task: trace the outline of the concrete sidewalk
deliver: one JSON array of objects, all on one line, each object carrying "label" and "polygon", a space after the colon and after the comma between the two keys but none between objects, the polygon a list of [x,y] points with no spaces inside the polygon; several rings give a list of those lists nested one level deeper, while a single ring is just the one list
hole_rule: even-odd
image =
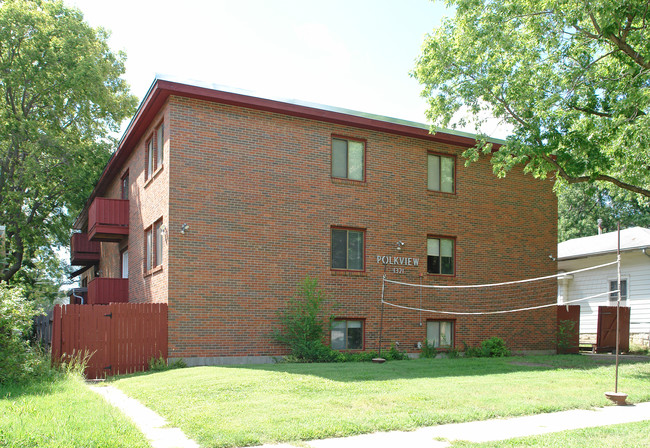
[{"label": "concrete sidewalk", "polygon": [[192,440],[186,437],[182,430],[176,428],[168,427],[168,422],[162,417],[152,410],[148,408],[138,401],[129,397],[120,390],[110,385],[104,386],[89,386],[91,390],[101,395],[111,404],[119,409],[133,421],[138,428],[145,436],[153,448],[199,448],[198,444]]},{"label": "concrete sidewalk", "polygon": [[[574,410],[520,417],[426,427],[410,432],[396,431],[370,434],[341,438],[317,440],[301,443],[301,445],[316,448],[357,448],[361,447],[392,448],[398,446],[412,448],[442,448],[451,446],[449,441],[460,440],[475,442],[485,442],[585,428],[650,420],[650,402],[624,406],[611,406],[589,410]],[[264,448],[295,448],[290,443],[280,445],[263,445]]]},{"label": "concrete sidewalk", "polygon": [[[262,445],[263,448],[291,448],[308,446],[314,448],[361,448],[365,447],[382,448],[391,448],[398,446],[413,448],[442,448],[451,446],[449,441],[462,440],[473,442],[494,441],[564,431],[568,430],[642,421],[650,421],[650,402],[624,406],[611,406],[589,410],[574,410],[512,418],[500,419],[425,427],[410,432],[398,431],[374,433],[356,436],[299,442],[293,444]],[[107,401],[129,416],[144,434],[154,448],[198,448],[198,444],[185,436],[181,429],[168,427],[166,421],[156,413],[111,385],[104,386],[90,386],[92,390],[105,397]]]}]

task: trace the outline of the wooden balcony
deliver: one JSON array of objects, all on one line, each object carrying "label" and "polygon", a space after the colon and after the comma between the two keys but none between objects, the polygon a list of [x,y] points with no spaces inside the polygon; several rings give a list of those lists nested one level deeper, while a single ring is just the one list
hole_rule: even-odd
[{"label": "wooden balcony", "polygon": [[89,239],[93,241],[118,242],[129,234],[129,201],[120,199],[96,198],[90,206],[88,214],[88,219]]},{"label": "wooden balcony", "polygon": [[74,233],[71,238],[70,245],[70,264],[74,266],[87,266],[99,263],[100,257],[100,243],[97,241],[89,241],[87,233]]},{"label": "wooden balcony", "polygon": [[92,280],[88,285],[88,304],[128,303],[128,279],[118,278],[105,278],[99,277]]}]

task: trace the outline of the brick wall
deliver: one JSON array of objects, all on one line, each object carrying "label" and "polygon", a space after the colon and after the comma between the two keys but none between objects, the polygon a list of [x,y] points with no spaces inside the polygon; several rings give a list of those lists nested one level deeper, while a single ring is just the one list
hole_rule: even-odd
[{"label": "brick wall", "polygon": [[[169,135],[168,172],[169,212],[163,216],[169,223],[168,253],[163,271],[168,277],[169,329],[169,357],[209,357],[274,355],[286,353],[270,336],[289,297],[295,295],[299,281],[308,275],[316,278],[329,297],[326,307],[338,317],[365,319],[365,348],[376,349],[379,339],[381,280],[385,268],[376,262],[376,255],[394,256],[396,240],[406,242],[401,256],[420,258],[419,268],[407,267],[404,274],[388,274],[403,281],[430,284],[469,284],[498,282],[554,274],[557,266],[547,256],[556,252],[557,207],[551,181],[539,181],[513,170],[504,180],[494,177],[487,156],[465,168],[461,148],[429,141],[175,96],[169,99],[165,114]],[[502,336],[511,348],[522,350],[552,350],[554,346],[554,307],[536,311],[484,317],[455,316],[457,345],[462,348],[461,341],[473,345],[491,336]],[[332,225],[365,229],[365,271],[358,274],[330,270],[330,234]],[[332,134],[366,140],[366,181],[352,182],[330,178]],[[426,320],[448,316],[385,308],[383,338],[385,347],[396,341],[410,350],[426,337]],[[452,277],[426,274],[426,235],[450,236],[456,238],[456,275]],[[456,194],[427,192],[427,152],[456,155]],[[555,302],[556,283],[548,282],[509,299],[511,304],[530,306]],[[461,305],[463,310],[503,309],[503,298],[468,294],[448,298],[448,306]],[[166,197],[144,191],[141,200],[143,215],[153,219],[150,208]],[[180,234],[183,223],[190,226],[185,234]],[[410,294],[399,292],[402,301]]]},{"label": "brick wall", "polygon": [[[102,242],[99,269],[102,277],[121,278],[121,252],[128,248],[129,256],[129,302],[138,303],[167,303],[167,239],[163,244],[162,266],[146,273],[144,267],[144,231],[159,219],[167,226],[169,218],[168,214],[169,194],[169,132],[167,107],[163,106],[150,125],[120,170],[120,174],[113,179],[103,196],[109,198],[121,198],[121,179],[128,170],[129,176],[129,235],[120,242]],[[149,179],[145,179],[145,144],[151,138],[155,128],[162,122],[166,123],[163,165]],[[94,274],[89,270],[85,275],[90,282]]]}]

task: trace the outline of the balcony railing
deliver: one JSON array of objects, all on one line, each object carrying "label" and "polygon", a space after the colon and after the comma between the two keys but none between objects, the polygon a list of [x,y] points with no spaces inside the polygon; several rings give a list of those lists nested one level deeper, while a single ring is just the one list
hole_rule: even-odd
[{"label": "balcony railing", "polygon": [[91,205],[89,209],[88,216],[89,239],[94,241],[117,242],[129,234],[129,201],[120,199],[96,198]]},{"label": "balcony railing", "polygon": [[128,279],[118,278],[104,278],[100,277],[92,280],[88,285],[88,304],[128,303]]},{"label": "balcony railing", "polygon": [[74,233],[71,238],[70,245],[70,253],[71,257],[70,262],[72,266],[89,266],[98,263],[100,259],[100,243],[97,241],[89,241],[87,233]]}]

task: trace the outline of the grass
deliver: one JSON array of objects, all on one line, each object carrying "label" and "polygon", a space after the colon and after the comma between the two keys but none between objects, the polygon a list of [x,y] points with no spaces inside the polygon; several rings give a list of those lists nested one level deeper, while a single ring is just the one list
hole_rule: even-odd
[{"label": "grass", "polygon": [[550,448],[647,448],[650,440],[650,425],[646,422],[636,422],[638,423],[621,424],[594,428],[574,430],[537,436],[513,439],[495,442],[480,443],[452,442],[452,448],[505,448],[509,447]]},{"label": "grass", "polygon": [[[409,430],[424,426],[608,405],[604,393],[614,387],[614,367],[595,358],[568,355],[560,356],[489,359],[429,359],[391,362],[381,365],[369,363],[329,364],[286,364],[253,366],[201,367],[125,377],[115,380],[114,385],[156,411],[203,446],[227,447],[344,436],[377,431]],[[620,367],[619,390],[628,393],[630,402],[650,401],[650,362],[623,363]]]},{"label": "grass", "polygon": [[105,402],[103,398],[88,389],[80,377],[72,375],[57,375],[47,380],[26,385],[0,386],[0,447],[14,448],[39,447],[57,448],[80,447],[92,448],[109,447],[149,447],[148,442],[130,420]]}]

